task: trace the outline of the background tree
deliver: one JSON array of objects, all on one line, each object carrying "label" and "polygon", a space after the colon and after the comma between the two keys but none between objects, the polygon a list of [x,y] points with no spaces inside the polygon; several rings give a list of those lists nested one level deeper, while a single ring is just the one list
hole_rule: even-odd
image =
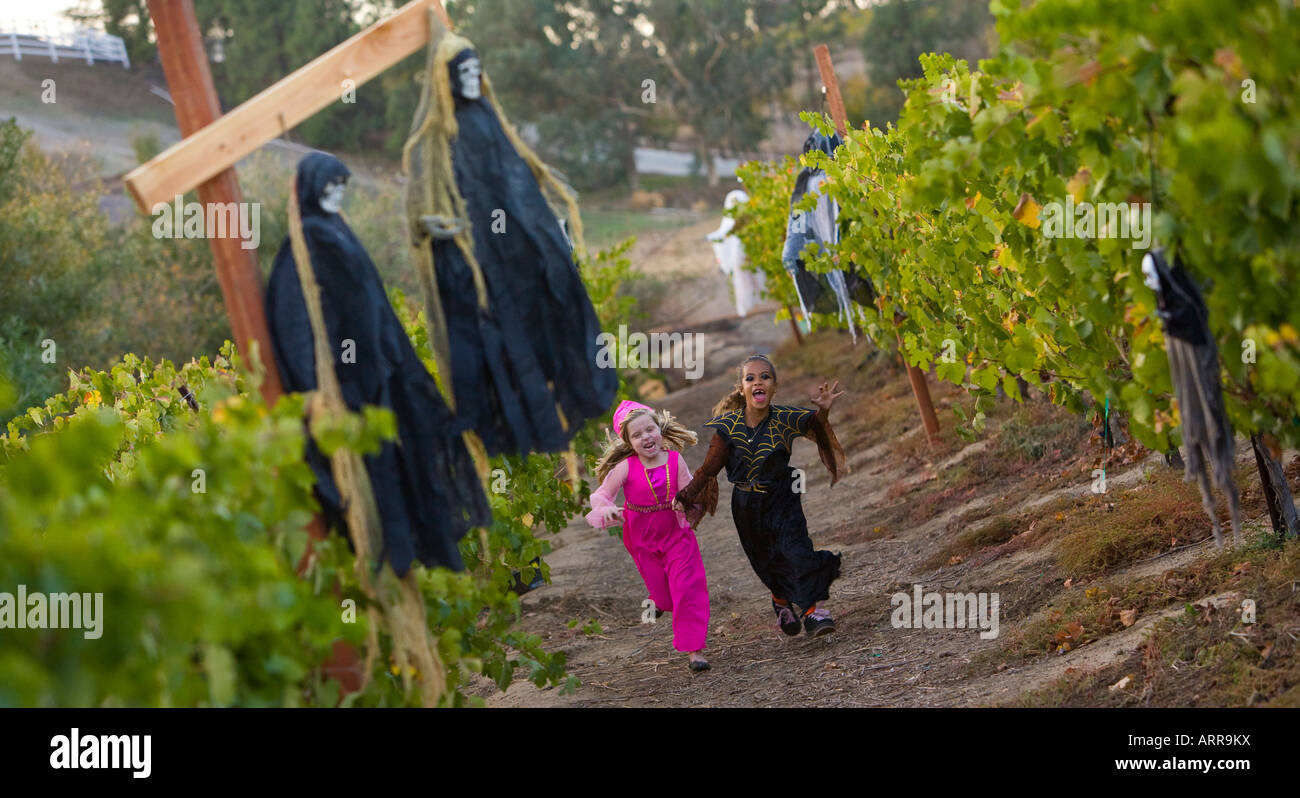
[{"label": "background tree", "polygon": [[868,65],[869,82],[863,116],[880,125],[897,120],[905,98],[904,94],[897,86],[897,81],[916,79],[923,75],[918,58],[923,53],[946,52],[974,64],[991,53],[994,20],[990,13],[988,0],[890,0],[873,9],[861,46]]},{"label": "background tree", "polygon": [[79,0],[78,4],[64,14],[74,22],[89,26],[102,25],[106,33],[122,38],[127,49],[128,57],[132,64],[149,63],[157,57],[156,43],[151,40],[152,27],[146,0]]},{"label": "background tree", "polygon": [[657,104],[643,102],[643,81],[652,76],[653,64],[648,44],[636,25],[636,3],[625,0],[577,0],[563,4],[548,0],[478,0],[461,8],[465,16],[455,19],[481,50],[486,69],[512,121],[528,130],[546,160],[562,170],[579,186],[600,187],[626,180],[634,191],[637,187],[634,152],[639,140],[669,136],[675,126],[665,126]]},{"label": "background tree", "polygon": [[[195,9],[203,29],[208,32],[214,48],[219,48],[220,60],[213,59],[212,76],[226,108],[236,106],[362,29],[358,15],[364,5],[358,0],[300,0],[270,4],[256,0],[195,0]],[[323,148],[361,150],[385,146],[388,138],[385,123],[387,101],[382,81],[361,86],[345,96],[345,87],[339,86],[340,100],[297,126],[296,135],[311,145]]]},{"label": "background tree", "polygon": [[[718,184],[713,155],[753,152],[767,135],[770,116],[814,102],[820,83],[811,67],[810,46],[823,40],[834,44],[845,34],[844,18],[863,19],[850,0],[760,0],[752,3],[712,0],[458,0],[447,5],[455,26],[481,47],[485,65],[512,119],[550,162],[566,173],[577,187],[592,188],[624,182],[636,190],[635,149],[640,144],[666,143],[684,134],[713,185]],[[288,0],[271,4],[251,0],[194,0],[199,22],[209,42],[213,77],[224,107],[230,109],[402,4],[397,0]],[[416,103],[425,57],[415,54],[355,91],[355,102],[338,102],[298,126],[292,135],[308,145],[352,153],[376,151],[390,161],[399,155]],[[101,9],[81,8],[78,13],[125,38],[137,63],[156,58],[145,0],[105,0]],[[790,94],[796,64],[803,64],[809,97],[796,102]]]},{"label": "background tree", "polygon": [[678,123],[689,126],[690,139],[699,160],[705,165],[709,186],[717,185],[718,178],[713,158],[714,154],[752,151],[767,134],[768,121],[764,113],[764,104],[786,90],[793,80],[791,37],[783,32],[794,21],[800,5],[774,0],[737,3],[732,0],[657,0],[639,3],[651,52],[655,60],[658,99]]}]

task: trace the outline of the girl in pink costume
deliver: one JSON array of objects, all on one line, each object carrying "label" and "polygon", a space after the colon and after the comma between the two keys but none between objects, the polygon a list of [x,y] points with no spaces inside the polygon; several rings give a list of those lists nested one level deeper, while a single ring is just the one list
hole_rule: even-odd
[{"label": "girl in pink costume", "polygon": [[[702,652],[706,641],[709,607],[707,580],[698,545],[691,525],[674,497],[691,479],[691,473],[678,449],[696,443],[697,437],[665,411],[657,412],[637,402],[623,401],[612,416],[615,436],[610,439],[595,471],[601,485],[591,496],[592,511],[585,517],[593,527],[603,528],[619,524],[623,525],[623,542],[630,553],[656,607],[656,614],[671,612],[675,649],[690,653],[689,668],[697,672],[710,668]],[[625,495],[622,508],[614,503],[620,488]]]}]

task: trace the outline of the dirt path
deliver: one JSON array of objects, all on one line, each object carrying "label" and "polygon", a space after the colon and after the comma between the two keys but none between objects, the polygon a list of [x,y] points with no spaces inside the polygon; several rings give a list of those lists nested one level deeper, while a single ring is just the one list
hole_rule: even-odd
[{"label": "dirt path", "polygon": [[[915,489],[989,454],[990,438],[966,445],[954,442],[928,462],[914,422],[902,433],[884,424],[864,426],[863,419],[877,419],[867,397],[846,396],[831,414],[853,471],[832,489],[812,443],[797,443],[791,462],[809,476],[803,503],[814,545],[842,552],[844,567],[827,603],[839,628],[826,638],[787,638],[777,630],[767,594],[745,559],[730,517],[730,484],[722,477],[718,514],[703,521],[697,532],[711,590],[710,672],[695,675],[686,669],[686,656],[672,649],[670,616],[655,623],[642,623],[643,584],[619,539],[576,522],[550,540],[555,550],[548,558],[553,583],[523,596],[524,630],[541,636],[549,650],[563,650],[582,687],[572,696],[518,682],[503,694],[483,683],[478,691],[491,706],[911,706],[990,705],[1014,702],[1024,691],[1043,686],[1072,668],[1098,668],[1126,657],[1143,643],[1142,635],[1167,609],[1145,615],[1136,626],[1064,654],[1003,663],[1002,640],[1041,614],[1045,600],[1066,590],[1049,547],[1029,548],[998,557],[933,568],[934,557],[960,533],[979,525],[965,520],[996,505],[1002,513],[1044,512],[1049,502],[1087,499],[1091,486],[1074,461],[1055,482],[1026,478],[1046,466],[970,488],[917,524],[906,521],[918,499]],[[712,317],[725,304],[727,285],[699,237],[713,225],[707,222],[639,245],[639,265],[648,272],[662,270],[689,281],[690,288],[665,302],[676,331],[706,330],[704,377],[656,401],[709,440],[712,433],[701,426],[734,379],[731,369],[750,351],[773,351],[790,331],[787,323],[773,324],[771,312],[759,312],[744,320]],[[1002,592],[1001,639],[982,640],[977,630],[898,629],[891,624],[891,595],[919,583],[927,591]],[[1213,546],[1201,543],[1129,567],[1132,577],[1156,574],[1206,555]],[[782,369],[778,402],[806,405],[810,387],[827,375]],[[1111,491],[1133,487],[1161,462],[1155,454],[1109,476]],[[899,409],[915,416],[905,376],[899,371],[882,386]],[[866,362],[871,348],[861,343],[846,362]],[[704,446],[685,452],[691,466],[700,464]],[[954,392],[936,388],[936,403],[942,407]],[[589,618],[600,624],[600,634],[583,633]]]},{"label": "dirt path", "polygon": [[[898,440],[855,441],[841,435],[853,472],[833,489],[811,443],[798,443],[791,462],[809,475],[804,505],[814,543],[843,553],[843,572],[828,603],[838,625],[837,633],[821,638],[787,638],[776,629],[767,594],[743,555],[730,516],[730,484],[722,478],[718,515],[704,520],[697,533],[709,579],[711,615],[708,655],[714,669],[698,676],[686,670],[686,657],[672,648],[670,616],[652,624],[640,621],[645,588],[619,539],[588,527],[579,519],[550,540],[556,550],[548,557],[553,583],[523,596],[525,630],[542,636],[548,648],[566,651],[569,671],[581,679],[582,687],[570,697],[517,682],[504,694],[483,686],[481,692],[492,706],[783,706],[922,705],[990,702],[997,687],[964,685],[971,655],[995,641],[981,641],[974,631],[895,630],[889,623],[889,595],[899,586],[924,580],[920,567],[941,536],[952,512],[887,536],[870,534],[890,485],[917,481],[924,476],[906,473],[889,452]],[[671,329],[689,332],[704,328],[706,356],[703,377],[657,401],[708,440],[712,433],[702,427],[714,402],[729,389],[735,364],[752,351],[772,352],[789,333],[788,323],[773,324],[771,311],[752,313],[746,320],[718,318],[728,309],[727,281],[716,269],[703,236],[714,224],[710,222],[641,241],[633,255],[642,270],[687,282],[691,288],[666,297],[657,315],[671,319]],[[807,405],[808,390],[819,375],[782,372],[780,401]],[[581,631],[588,619],[596,619],[603,631],[592,636]],[[688,462],[697,467],[705,447],[686,452]],[[826,539],[858,541],[848,545],[825,543]],[[960,463],[960,454],[943,465]],[[964,580],[951,576],[949,586]],[[1021,567],[1034,570],[1032,559]]]}]

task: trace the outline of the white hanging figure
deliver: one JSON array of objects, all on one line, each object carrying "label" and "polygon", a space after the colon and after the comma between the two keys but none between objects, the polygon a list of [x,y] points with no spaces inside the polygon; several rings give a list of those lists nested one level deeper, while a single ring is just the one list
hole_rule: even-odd
[{"label": "white hanging figure", "polygon": [[[717,262],[721,271],[732,278],[733,293],[738,316],[744,317],[758,302],[765,288],[765,281],[762,274],[745,268],[746,258],[741,240],[731,232],[735,224],[734,217],[724,216],[718,229],[709,234],[707,238],[712,244]],[[748,195],[743,190],[734,190],[728,193],[724,201],[724,208],[728,210],[748,201]]]}]

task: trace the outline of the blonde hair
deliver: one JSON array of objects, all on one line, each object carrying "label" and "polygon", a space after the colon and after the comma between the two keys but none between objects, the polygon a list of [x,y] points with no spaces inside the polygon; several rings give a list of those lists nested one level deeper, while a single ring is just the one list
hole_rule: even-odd
[{"label": "blonde hair", "polygon": [[727,395],[716,404],[712,411],[714,416],[722,415],[746,407],[742,387],[745,366],[749,363],[755,361],[763,361],[771,370],[774,383],[778,380],[775,366],[767,356],[756,354],[745,359],[739,366],[737,382],[732,392]]},{"label": "blonde hair", "polygon": [[652,411],[637,409],[629,413],[623,420],[620,434],[616,436],[607,432],[606,445],[596,465],[596,478],[601,483],[618,463],[635,453],[628,436],[629,427],[634,420],[644,416],[652,417],[660,429],[665,446],[668,450],[681,451],[688,446],[695,445],[698,440],[696,433],[687,428],[666,410]]}]

